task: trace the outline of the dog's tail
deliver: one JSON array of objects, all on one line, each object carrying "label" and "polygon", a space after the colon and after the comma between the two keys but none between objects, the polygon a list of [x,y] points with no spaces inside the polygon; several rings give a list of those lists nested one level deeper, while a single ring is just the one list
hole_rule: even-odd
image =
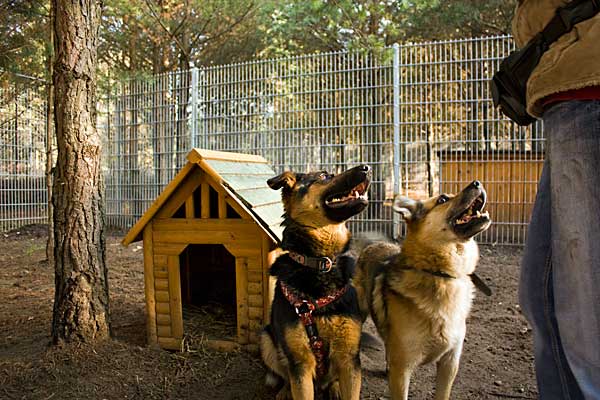
[{"label": "dog's tail", "polygon": [[370,231],[368,232],[364,232],[354,235],[351,240],[349,248],[349,251],[358,258],[364,249],[370,245],[379,242],[393,242],[393,239],[380,232]]}]

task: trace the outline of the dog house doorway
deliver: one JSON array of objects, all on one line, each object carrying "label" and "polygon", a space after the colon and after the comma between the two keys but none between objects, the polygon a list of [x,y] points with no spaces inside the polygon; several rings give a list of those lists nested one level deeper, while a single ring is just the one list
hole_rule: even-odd
[{"label": "dog house doorway", "polygon": [[235,341],[236,337],[236,328],[237,324],[236,315],[236,259],[223,245],[207,244],[190,244],[180,255],[180,265],[181,293],[183,312],[184,331],[191,346],[198,345],[201,341],[214,339]]}]

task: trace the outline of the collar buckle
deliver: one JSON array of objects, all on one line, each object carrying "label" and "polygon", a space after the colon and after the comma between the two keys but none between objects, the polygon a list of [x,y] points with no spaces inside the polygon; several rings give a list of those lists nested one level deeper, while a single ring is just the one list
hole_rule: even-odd
[{"label": "collar buckle", "polygon": [[329,257],[321,257],[317,262],[318,267],[318,271],[321,273],[326,273],[330,272],[333,266],[333,262],[332,261]]}]

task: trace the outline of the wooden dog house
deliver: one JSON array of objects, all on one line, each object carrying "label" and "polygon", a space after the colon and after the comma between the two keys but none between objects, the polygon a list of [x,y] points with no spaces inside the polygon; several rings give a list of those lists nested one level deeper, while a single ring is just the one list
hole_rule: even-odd
[{"label": "wooden dog house", "polygon": [[[182,304],[196,295],[202,296],[209,290],[228,293],[235,308],[236,330],[233,339],[226,343],[227,347],[247,346],[252,350],[257,348],[259,333],[268,316],[272,293],[268,270],[276,255],[275,250],[280,242],[283,208],[279,193],[270,189],[265,181],[276,174],[264,158],[253,155],[194,149],[187,156],[188,162],[169,184],[140,219],[130,230],[122,241],[124,245],[143,239],[145,289],[147,316],[147,334],[149,344],[157,344],[163,348],[177,350],[182,348],[184,333]],[[196,283],[204,286],[193,288]]]}]

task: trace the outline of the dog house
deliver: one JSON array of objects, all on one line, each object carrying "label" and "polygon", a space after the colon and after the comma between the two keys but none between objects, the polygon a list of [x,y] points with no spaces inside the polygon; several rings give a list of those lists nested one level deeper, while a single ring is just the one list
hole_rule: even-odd
[{"label": "dog house", "polygon": [[184,337],[184,309],[187,304],[213,299],[229,304],[235,317],[235,332],[227,340],[212,338],[221,347],[246,347],[251,350],[256,349],[260,330],[268,318],[272,292],[268,269],[274,260],[281,235],[281,221],[283,209],[279,193],[270,189],[265,181],[276,174],[264,158],[253,155],[194,149],[187,156],[188,162],[162,192],[141,218],[130,230],[121,242],[126,245],[143,239],[145,292],[147,315],[147,335],[149,344],[157,344],[162,348],[176,350],[182,349]]}]

